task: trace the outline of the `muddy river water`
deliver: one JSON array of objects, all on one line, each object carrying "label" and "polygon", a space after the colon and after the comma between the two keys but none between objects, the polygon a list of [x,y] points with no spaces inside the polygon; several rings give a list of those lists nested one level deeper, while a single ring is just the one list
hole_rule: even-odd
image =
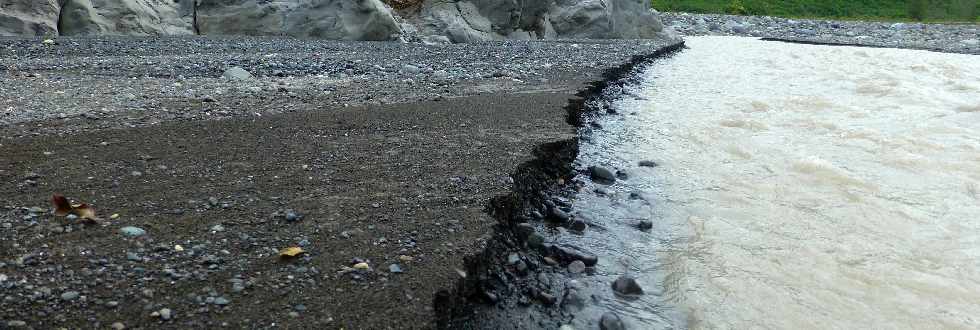
[{"label": "muddy river water", "polygon": [[[689,48],[648,68],[643,83],[614,105],[621,115],[603,117],[583,148],[577,166],[601,165],[625,171],[630,177],[610,186],[593,185],[574,202],[580,216],[603,224],[569,240],[599,253],[601,261],[593,285],[602,285],[624,272],[636,277],[647,293],[638,299],[599,298],[601,308],[617,310],[632,328],[765,329],[980,329],[980,57],[909,50],[803,45],[729,37],[687,38]],[[653,220],[653,229],[643,232],[632,227],[643,219]],[[638,167],[641,160],[655,161],[658,167]]]}]

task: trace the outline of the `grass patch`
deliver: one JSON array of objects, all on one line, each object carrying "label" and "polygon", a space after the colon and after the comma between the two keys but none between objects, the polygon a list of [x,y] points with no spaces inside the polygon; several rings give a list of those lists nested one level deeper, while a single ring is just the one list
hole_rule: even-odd
[{"label": "grass patch", "polygon": [[851,20],[859,19],[906,21],[973,22],[980,22],[980,0],[813,0],[652,0],[653,7],[661,11],[679,11],[701,13],[774,16],[800,18],[826,18]]}]

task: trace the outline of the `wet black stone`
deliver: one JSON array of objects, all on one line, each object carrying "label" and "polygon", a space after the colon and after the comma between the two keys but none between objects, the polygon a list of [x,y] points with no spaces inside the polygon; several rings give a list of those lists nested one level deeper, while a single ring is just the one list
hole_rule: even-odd
[{"label": "wet black stone", "polygon": [[629,173],[623,170],[617,170],[616,173],[616,177],[620,180],[627,180],[629,177]]},{"label": "wet black stone", "polygon": [[585,231],[587,228],[587,224],[582,220],[576,219],[578,220],[571,221],[568,226],[569,229],[574,231],[581,232]]},{"label": "wet black stone", "polygon": [[522,223],[515,226],[515,231],[518,236],[521,240],[527,240],[529,236],[535,232],[535,228],[530,224],[526,223]]},{"label": "wet black stone", "polygon": [[618,315],[612,312],[606,312],[601,316],[600,323],[600,330],[624,330],[626,329],[625,325],[619,317]]},{"label": "wet black stone", "polygon": [[540,301],[545,305],[550,306],[554,305],[557,301],[557,298],[553,295],[547,292],[543,291],[538,291],[537,298]]},{"label": "wet black stone", "polygon": [[627,275],[622,275],[613,282],[612,287],[615,292],[619,294],[626,295],[640,295],[645,294],[641,286],[637,283],[635,279]]},{"label": "wet black stone", "polygon": [[641,230],[648,230],[652,229],[653,225],[652,221],[644,220],[640,221],[636,224],[637,228]]},{"label": "wet black stone", "polygon": [[548,220],[560,223],[566,223],[571,220],[571,216],[564,211],[558,208],[553,208],[549,213]]},{"label": "wet black stone", "polygon": [[644,161],[640,161],[639,163],[639,166],[644,167],[656,167],[660,165],[655,162],[647,160]]},{"label": "wet black stone", "polygon": [[547,249],[553,257],[562,262],[567,263],[578,260],[582,261],[587,266],[591,267],[596,265],[599,259],[593,254],[582,251],[578,248],[566,245],[551,245],[545,244]]},{"label": "wet black stone", "polygon": [[596,182],[604,184],[610,184],[616,182],[616,177],[614,173],[608,169],[601,167],[597,166],[593,166],[589,168],[589,170],[591,179]]}]

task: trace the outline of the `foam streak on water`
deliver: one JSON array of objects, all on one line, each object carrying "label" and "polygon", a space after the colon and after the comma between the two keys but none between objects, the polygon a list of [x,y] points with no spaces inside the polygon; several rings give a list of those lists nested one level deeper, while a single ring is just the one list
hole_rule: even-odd
[{"label": "foam streak on water", "polygon": [[[653,67],[639,97],[621,101],[619,107],[636,112],[620,120],[622,128],[608,123],[610,137],[600,138],[583,152],[583,162],[605,160],[620,168],[633,168],[634,179],[610,189],[640,189],[648,193],[653,207],[642,215],[659,221],[647,246],[651,258],[627,252],[631,264],[654,264],[657,269],[641,277],[641,283],[662,289],[663,303],[676,306],[684,319],[680,326],[708,329],[980,329],[980,57],[919,51],[787,44],[743,38],[705,37],[687,39],[690,49]],[[636,169],[636,160],[652,159],[663,165],[654,169]],[[623,249],[636,249],[623,242]]]}]

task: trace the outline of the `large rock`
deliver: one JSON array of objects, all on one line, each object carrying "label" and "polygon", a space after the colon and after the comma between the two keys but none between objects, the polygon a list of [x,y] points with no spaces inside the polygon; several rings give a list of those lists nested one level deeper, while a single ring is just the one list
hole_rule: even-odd
[{"label": "large rock", "polygon": [[595,38],[608,39],[631,38],[657,38],[664,29],[662,23],[656,15],[649,11],[649,1],[623,0],[559,0],[551,15],[552,24],[559,35],[569,38]]},{"label": "large rock", "polygon": [[400,26],[388,8],[378,0],[302,0],[280,1],[256,0],[205,0],[197,7],[197,26],[200,33],[207,35],[285,35],[299,37],[352,40],[391,40],[399,36]]},{"label": "large rock", "polygon": [[406,12],[406,18],[417,25],[420,33],[432,35],[445,35],[455,42],[469,42],[499,39],[537,39],[582,38],[616,39],[629,38],[677,38],[676,34],[665,30],[657,15],[649,9],[649,2],[641,0],[546,0],[530,1],[508,0],[430,0],[424,2],[422,8],[417,14]]},{"label": "large rock", "polygon": [[57,26],[59,17],[60,7],[58,0],[0,0],[0,36],[31,36],[58,35]]},{"label": "large rock", "polygon": [[61,18],[57,28],[61,35],[187,35],[195,33],[193,23],[194,18],[192,0],[66,0],[62,9]]}]

